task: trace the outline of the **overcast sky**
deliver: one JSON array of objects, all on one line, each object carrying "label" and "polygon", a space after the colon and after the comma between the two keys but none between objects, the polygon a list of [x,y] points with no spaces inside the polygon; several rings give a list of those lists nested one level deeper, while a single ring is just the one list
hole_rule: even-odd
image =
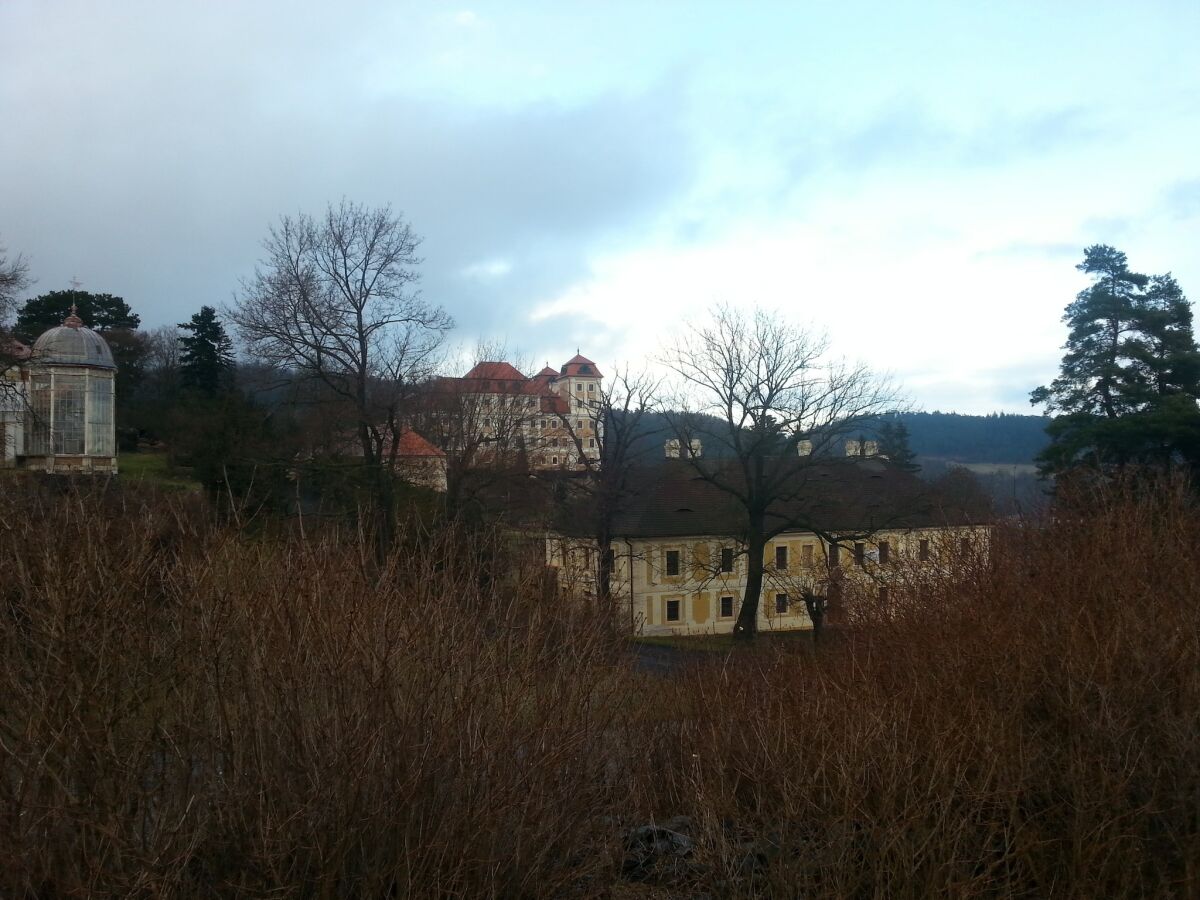
[{"label": "overcast sky", "polygon": [[38,292],[66,287],[74,275],[89,290],[123,295],[150,327],[184,320],[203,304],[226,305],[253,270],[269,225],[282,213],[319,212],[330,199],[393,205],[423,236],[422,291],[456,317],[455,341],[504,340],[518,358],[559,365],[578,349],[602,365],[647,359],[715,301],[769,307],[828,332],[837,352],[895,374],[919,408],[968,412],[1029,411],[1028,391],[1054,376],[1065,335],[1060,313],[1087,280],[1073,269],[1088,243],[1110,243],[1127,252],[1134,270],[1174,273],[1191,298],[1200,297],[1200,2],[758,2],[361,3],[0,0],[0,242],[30,258]]}]

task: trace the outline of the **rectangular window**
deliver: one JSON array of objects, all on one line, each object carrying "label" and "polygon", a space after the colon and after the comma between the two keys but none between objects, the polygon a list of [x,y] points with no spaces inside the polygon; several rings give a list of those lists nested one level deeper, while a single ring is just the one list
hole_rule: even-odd
[{"label": "rectangular window", "polygon": [[88,453],[96,455],[113,455],[116,451],[112,417],[113,409],[112,392],[113,384],[111,376],[89,373],[87,377],[89,400],[87,406],[88,421],[87,426]]},{"label": "rectangular window", "polygon": [[930,558],[930,547],[928,539],[919,539],[919,561],[928,561]]},{"label": "rectangular window", "polygon": [[833,543],[829,547],[829,563],[830,567],[838,567],[840,564],[840,545]]},{"label": "rectangular window", "polygon": [[775,568],[778,570],[786,570],[788,567],[788,548],[785,546],[777,546],[775,549]]},{"label": "rectangular window", "polygon": [[962,538],[960,541],[960,554],[966,555],[970,553],[971,549],[971,542],[969,538]]},{"label": "rectangular window", "polygon": [[665,562],[666,576],[678,576],[680,572],[680,551],[676,550],[666,550]]},{"label": "rectangular window", "polygon": [[888,540],[882,540],[878,542],[878,560],[880,564],[887,564],[889,560],[890,546]]},{"label": "rectangular window", "polygon": [[666,601],[666,620],[671,622],[680,620],[680,605],[681,601],[676,599]]},{"label": "rectangular window", "polygon": [[879,586],[879,602],[885,606],[889,600],[889,588],[886,586]]},{"label": "rectangular window", "polygon": [[733,610],[734,598],[731,596],[724,596],[720,598],[720,616],[723,618],[728,618],[733,616]]},{"label": "rectangular window", "polygon": [[587,389],[589,393],[594,392],[595,388],[595,384],[589,384]]},{"label": "rectangular window", "polygon": [[732,573],[734,570],[734,552],[732,548],[722,548],[721,553],[721,573]]},{"label": "rectangular window", "polygon": [[70,375],[54,375],[54,403],[53,420],[51,426],[55,454],[80,455],[84,453],[85,430],[85,398],[86,376]]},{"label": "rectangular window", "polygon": [[595,438],[589,438],[589,448],[595,448],[596,444],[595,442]]},{"label": "rectangular window", "polygon": [[813,563],[814,553],[814,549],[812,544],[804,544],[802,547],[802,562],[806,565],[810,565]]},{"label": "rectangular window", "polygon": [[611,572],[615,567],[615,552],[613,548],[609,548],[606,552],[606,565]]},{"label": "rectangular window", "polygon": [[775,595],[775,609],[777,614],[785,614],[788,612],[789,604],[789,599],[787,593],[780,593]]},{"label": "rectangular window", "polygon": [[855,564],[861,567],[865,564],[865,544],[862,542],[855,542],[853,547],[854,559]]}]

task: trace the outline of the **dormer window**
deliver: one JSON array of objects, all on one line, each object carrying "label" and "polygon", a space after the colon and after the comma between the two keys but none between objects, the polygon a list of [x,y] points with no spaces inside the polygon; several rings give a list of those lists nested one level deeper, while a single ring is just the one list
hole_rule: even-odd
[{"label": "dormer window", "polygon": [[579,370],[581,374],[590,374],[590,366],[584,364],[581,365]]}]

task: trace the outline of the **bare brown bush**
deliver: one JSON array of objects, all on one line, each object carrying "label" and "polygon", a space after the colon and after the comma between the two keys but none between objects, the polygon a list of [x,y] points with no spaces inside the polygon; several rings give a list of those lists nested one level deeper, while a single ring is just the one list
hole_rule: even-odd
[{"label": "bare brown bush", "polygon": [[656,761],[661,808],[696,816],[714,862],[727,875],[756,873],[758,890],[772,896],[1195,896],[1200,882],[1200,576],[1193,561],[1200,522],[1193,495],[1184,484],[1131,484],[1065,500],[1051,525],[1003,525],[994,536],[991,554],[967,553],[937,581],[915,579],[891,591],[891,607],[862,610],[848,646],[816,657],[792,646],[759,660],[762,675],[753,681],[708,672],[676,683],[678,753]]},{"label": "bare brown bush", "polygon": [[856,604],[849,637],[824,647],[786,640],[684,668],[667,678],[638,675],[610,644],[592,611],[554,599],[534,549],[501,534],[407,534],[380,576],[369,539],[331,532],[302,539],[263,528],[251,535],[211,524],[203,510],[126,491],[51,493],[13,486],[0,500],[0,895],[9,896],[624,896],[621,837],[629,826],[682,814],[697,848],[686,866],[646,874],[663,896],[705,891],[715,896],[1195,896],[1200,879],[1200,578],[1192,562],[1200,515],[1185,485],[1130,485],[1063,502],[1054,521],[999,528],[989,552],[962,555],[935,580],[897,577],[886,607]]},{"label": "bare brown bush", "polygon": [[579,610],[566,615],[545,597],[540,572],[497,535],[412,537],[381,579],[367,580],[366,542],[329,535],[307,541],[239,536],[162,502],[101,505],[96,497],[24,497],[6,496],[0,567],[3,578],[0,840],[4,896],[193,896],[295,893],[308,896],[547,896],[578,882],[606,858],[595,819],[613,808],[618,789],[595,751],[610,730],[617,675],[599,629]]}]

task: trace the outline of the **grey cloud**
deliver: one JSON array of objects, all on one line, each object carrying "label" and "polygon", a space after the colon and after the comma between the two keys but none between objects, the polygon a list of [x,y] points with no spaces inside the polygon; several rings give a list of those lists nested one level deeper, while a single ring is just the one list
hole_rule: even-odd
[{"label": "grey cloud", "polygon": [[1049,242],[1017,241],[977,254],[984,257],[1008,257],[1031,258],[1060,259],[1082,258],[1083,246],[1067,242]]},{"label": "grey cloud", "polygon": [[[670,82],[639,95],[605,95],[570,106],[547,105],[491,111],[388,94],[369,95],[316,58],[309,73],[300,62],[270,54],[296,82],[265,72],[261,56],[223,62],[208,71],[169,68],[169,47],[151,55],[144,72],[122,61],[119,47],[93,71],[51,72],[28,98],[0,88],[0,97],[15,110],[21,141],[0,141],[0,170],[5,177],[0,226],[11,248],[32,257],[39,291],[63,286],[76,273],[89,288],[122,294],[149,324],[180,321],[204,303],[226,303],[260,256],[260,242],[280,214],[318,210],[342,197],[374,205],[391,202],[423,236],[422,290],[428,298],[445,305],[469,334],[518,334],[533,341],[568,340],[569,324],[557,319],[532,328],[523,320],[536,303],[551,298],[579,277],[597,243],[629,239],[686,185],[693,174],[692,150],[681,123],[682,90]],[[462,274],[471,264],[503,259],[511,270],[493,279],[471,279]]]},{"label": "grey cloud", "polygon": [[1163,192],[1162,205],[1170,216],[1177,220],[1182,220],[1200,217],[1200,178],[1175,182]]},{"label": "grey cloud", "polygon": [[1023,158],[1044,155],[1083,144],[1103,136],[1104,130],[1085,108],[1071,107],[1023,116],[996,114],[975,127],[967,128],[941,121],[923,105],[913,101],[897,100],[857,128],[832,123],[826,128],[824,137],[813,139],[793,157],[792,171],[813,173],[818,160],[848,170],[861,171],[879,166],[924,166],[947,165],[974,167],[997,166]]}]

